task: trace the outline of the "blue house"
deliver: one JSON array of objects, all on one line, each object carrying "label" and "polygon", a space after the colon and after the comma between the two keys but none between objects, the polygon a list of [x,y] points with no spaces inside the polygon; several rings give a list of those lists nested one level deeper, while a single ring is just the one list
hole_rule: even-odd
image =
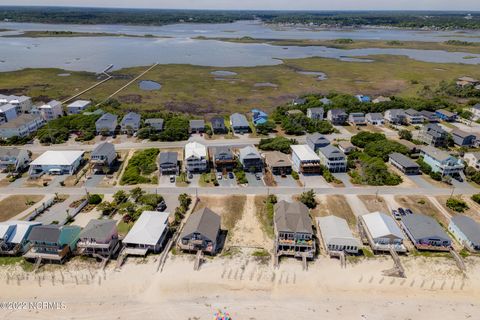
[{"label": "blue house", "polygon": [[253,120],[253,124],[256,126],[258,125],[265,124],[268,120],[268,115],[264,112],[260,110],[256,109],[252,109]]},{"label": "blue house", "polygon": [[435,114],[439,119],[444,121],[451,122],[455,121],[457,118],[457,114],[444,109],[438,109],[440,110],[436,110]]},{"label": "blue house", "polygon": [[371,102],[371,98],[369,96],[361,95],[357,95],[354,97],[356,97],[358,101],[362,103],[366,103]]},{"label": "blue house", "polygon": [[7,221],[3,222],[0,222],[0,255],[16,255],[24,252],[28,247],[28,237],[33,227],[37,226],[42,224],[40,222],[24,221]]}]

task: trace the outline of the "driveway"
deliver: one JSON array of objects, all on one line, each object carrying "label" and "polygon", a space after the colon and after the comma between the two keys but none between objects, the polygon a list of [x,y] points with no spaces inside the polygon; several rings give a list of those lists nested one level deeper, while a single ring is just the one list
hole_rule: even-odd
[{"label": "driveway", "polygon": [[70,213],[75,209],[69,207],[71,203],[80,199],[84,196],[82,195],[75,195],[70,197],[64,201],[56,204],[45,211],[39,216],[35,220],[43,223],[44,224],[50,224],[54,221],[58,221],[60,223],[64,221],[67,217],[67,209]]},{"label": "driveway", "polygon": [[91,175],[90,178],[85,181],[84,186],[87,187],[95,187],[102,182],[105,177],[105,175],[99,174],[93,174],[95,175]]},{"label": "driveway", "polygon": [[277,184],[277,186],[286,187],[298,187],[298,184],[296,180],[292,178],[291,174],[284,177],[277,175],[275,176],[275,180]]},{"label": "driveway", "polygon": [[189,187],[199,187],[199,182],[201,174],[193,174],[193,175],[192,179],[188,179],[190,182]]},{"label": "driveway", "polygon": [[422,188],[433,188],[434,186],[427,181],[421,176],[423,175],[409,175],[408,178],[412,181],[418,186]]},{"label": "driveway", "polygon": [[248,181],[248,185],[251,187],[261,187],[265,186],[264,182],[263,181],[263,175],[262,173],[258,173],[259,176],[260,174],[261,179],[259,180],[256,179],[255,174],[251,173],[245,173]]},{"label": "driveway", "polygon": [[159,175],[158,183],[160,187],[175,187],[175,182],[170,182],[170,175],[161,175],[160,177]]},{"label": "driveway", "polygon": [[326,182],[324,178],[320,175],[306,175],[300,174],[300,179],[303,183],[305,188],[324,187],[329,187],[327,188],[333,187],[328,183]]},{"label": "driveway", "polygon": [[233,179],[229,179],[227,176],[223,176],[221,180],[219,180],[217,179],[218,182],[220,187],[236,187],[237,185],[235,177]]},{"label": "driveway", "polygon": [[347,187],[354,187],[352,183],[350,181],[350,176],[346,173],[332,173],[334,177],[341,181],[342,181],[346,188]]}]

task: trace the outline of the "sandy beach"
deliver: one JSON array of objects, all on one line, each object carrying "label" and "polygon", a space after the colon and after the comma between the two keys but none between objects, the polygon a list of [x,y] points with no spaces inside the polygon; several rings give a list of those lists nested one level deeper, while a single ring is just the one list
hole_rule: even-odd
[{"label": "sandy beach", "polygon": [[270,261],[262,263],[245,250],[233,257],[219,257],[207,260],[198,271],[193,271],[193,257],[188,255],[170,256],[162,272],[156,272],[157,262],[153,256],[145,260],[129,259],[120,271],[114,271],[114,262],[104,271],[99,270],[97,264],[77,259],[64,266],[48,266],[35,273],[26,273],[17,266],[2,270],[0,277],[1,301],[32,301],[63,302],[64,308],[52,310],[0,310],[0,319],[212,319],[214,312],[219,309],[228,311],[234,319],[427,319],[476,319],[480,313],[480,257],[471,257],[467,259],[468,272],[466,276],[459,272],[452,258],[401,257],[407,272],[407,279],[383,277],[382,271],[393,267],[393,261],[386,256],[349,262],[346,269],[341,268],[338,260],[321,257],[309,265],[309,271],[303,271],[300,261],[289,259],[282,260],[279,269],[273,269]]}]

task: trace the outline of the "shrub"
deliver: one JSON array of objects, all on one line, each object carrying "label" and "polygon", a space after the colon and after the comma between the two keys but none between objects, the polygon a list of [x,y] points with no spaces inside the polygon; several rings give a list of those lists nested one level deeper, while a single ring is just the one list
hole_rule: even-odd
[{"label": "shrub", "polygon": [[291,145],[293,145],[297,143],[294,139],[290,139],[283,137],[277,137],[273,138],[261,139],[259,143],[259,148],[260,150],[271,151],[279,151],[286,154],[289,154]]},{"label": "shrub", "polygon": [[463,212],[466,210],[470,209],[469,208],[465,201],[455,198],[449,198],[446,202],[446,206],[452,210],[456,212],[462,213]]},{"label": "shrub", "polygon": [[471,199],[477,203],[479,203],[480,205],[480,194],[475,194],[473,195],[472,195]]},{"label": "shrub", "polygon": [[126,184],[133,185],[131,184],[151,183],[152,179],[146,176],[150,175],[157,169],[156,160],[159,150],[155,148],[151,148],[140,151],[137,151],[132,157],[129,162],[126,168],[121,180],[121,184]]},{"label": "shrub", "polygon": [[96,205],[100,204],[102,201],[102,199],[100,195],[96,194],[93,194],[89,196],[88,201],[89,204]]},{"label": "shrub", "polygon": [[442,181],[442,175],[438,172],[432,172],[434,171],[430,172],[430,174],[429,174],[431,178],[437,181]]},{"label": "shrub", "polygon": [[399,136],[401,139],[408,140],[408,141],[412,140],[413,136],[411,132],[411,131],[404,129],[403,129],[399,131]]},{"label": "shrub", "polygon": [[291,175],[294,180],[299,180],[299,178],[300,178],[298,173],[296,171],[292,171]]},{"label": "shrub", "polygon": [[432,170],[431,166],[424,162],[422,157],[418,158],[420,159],[417,159],[416,163],[420,166],[420,170],[424,173],[429,175],[432,171]]},{"label": "shrub", "polygon": [[405,146],[395,141],[389,140],[382,140],[378,141],[369,142],[365,147],[364,152],[371,157],[377,157],[382,158],[384,162],[388,161],[389,155],[394,152],[397,152],[403,154],[409,154],[409,149]]},{"label": "shrub", "polygon": [[248,179],[246,177],[245,172],[241,169],[235,169],[234,172],[236,179],[239,184],[246,184],[248,183]]},{"label": "shrub", "polygon": [[385,140],[386,140],[386,138],[384,134],[378,133],[374,133],[367,131],[363,131],[351,137],[351,143],[356,146],[362,148],[364,148],[368,143],[376,141]]},{"label": "shrub", "polygon": [[315,192],[312,190],[308,190],[310,191],[303,192],[301,195],[299,200],[304,204],[310,209],[316,208],[317,204],[315,197]]}]

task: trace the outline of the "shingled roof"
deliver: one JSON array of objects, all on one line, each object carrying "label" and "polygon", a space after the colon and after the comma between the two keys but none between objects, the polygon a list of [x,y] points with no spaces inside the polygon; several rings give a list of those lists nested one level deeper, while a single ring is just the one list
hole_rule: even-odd
[{"label": "shingled roof", "polygon": [[309,214],[308,209],[303,203],[299,202],[293,202],[281,201],[276,204],[274,208],[275,214],[275,224],[278,231],[291,232],[313,233],[312,227],[312,223]]},{"label": "shingled roof", "polygon": [[210,209],[206,207],[195,212],[191,214],[184,226],[181,236],[181,238],[189,235],[193,233],[199,233],[212,241],[216,241],[220,229],[220,225],[221,219],[219,215],[214,212]]}]

